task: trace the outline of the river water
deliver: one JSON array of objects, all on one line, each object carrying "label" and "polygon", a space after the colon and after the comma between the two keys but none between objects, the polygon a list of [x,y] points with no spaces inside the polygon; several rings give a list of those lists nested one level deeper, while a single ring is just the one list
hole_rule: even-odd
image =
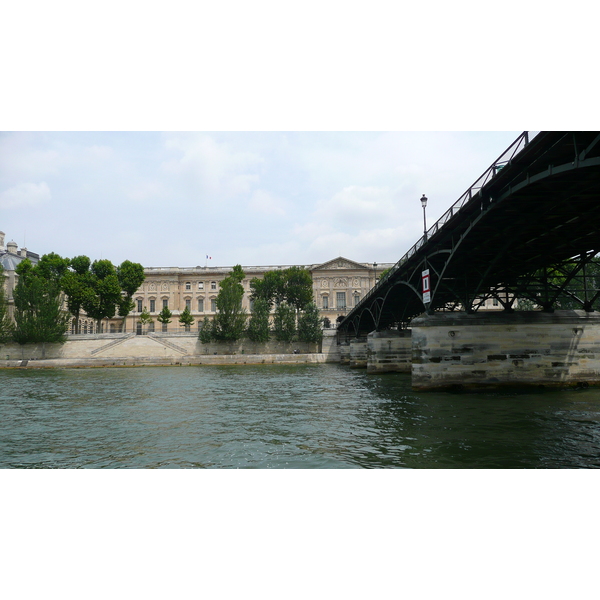
[{"label": "river water", "polygon": [[337,365],[261,366],[225,366],[37,370],[0,370],[0,468],[289,468],[418,468],[594,468],[600,466],[600,391],[592,389],[519,394],[511,393],[464,394],[412,392],[408,374],[371,374]]}]

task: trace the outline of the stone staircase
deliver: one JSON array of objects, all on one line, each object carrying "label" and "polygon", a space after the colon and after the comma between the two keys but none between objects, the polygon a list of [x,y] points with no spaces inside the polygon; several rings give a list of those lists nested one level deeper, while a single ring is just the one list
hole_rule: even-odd
[{"label": "stone staircase", "polygon": [[102,346],[91,351],[91,355],[96,355],[102,352],[121,344],[135,336],[135,333],[130,333],[122,337],[114,340]]},{"label": "stone staircase", "polygon": [[147,336],[148,339],[152,339],[154,341],[183,355],[187,355],[188,351],[181,347],[167,340],[157,336],[153,333],[149,333]]}]

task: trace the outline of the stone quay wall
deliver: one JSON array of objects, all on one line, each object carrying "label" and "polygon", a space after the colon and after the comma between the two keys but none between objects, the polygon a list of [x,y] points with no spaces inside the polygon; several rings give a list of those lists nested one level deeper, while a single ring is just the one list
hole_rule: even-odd
[{"label": "stone quay wall", "polygon": [[64,367],[73,366],[89,366],[183,364],[251,364],[270,363],[339,362],[339,354],[335,332],[325,330],[322,345],[295,342],[287,343],[272,341],[262,344],[253,343],[247,340],[234,343],[220,343],[202,344],[196,334],[164,334],[158,333],[139,335],[133,333],[117,334],[71,335],[65,344],[0,344],[0,366],[10,367],[21,366],[35,367],[50,366]]},{"label": "stone quay wall", "polygon": [[412,385],[415,390],[441,389],[489,389],[495,387],[546,387],[585,386],[600,383],[600,314],[581,311],[557,311],[553,313],[531,312],[497,313],[439,313],[421,316],[412,320]]}]

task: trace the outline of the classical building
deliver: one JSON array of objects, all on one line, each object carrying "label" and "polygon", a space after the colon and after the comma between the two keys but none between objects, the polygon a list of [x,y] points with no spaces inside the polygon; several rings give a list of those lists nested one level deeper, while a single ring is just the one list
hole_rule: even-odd
[{"label": "classical building", "polygon": [[18,245],[14,241],[10,241],[5,246],[5,233],[0,230],[0,262],[4,271],[4,282],[0,282],[0,285],[4,285],[6,296],[8,300],[9,310],[9,315],[12,316],[14,311],[13,290],[16,284],[18,278],[15,272],[17,265],[27,257],[35,264],[39,261],[39,255],[29,251],[25,248],[18,249]]},{"label": "classical building", "polygon": [[[165,305],[172,311],[171,323],[167,326],[169,332],[185,331],[179,322],[179,317],[187,305],[194,319],[192,328],[196,330],[206,315],[211,319],[216,313],[216,301],[222,280],[230,274],[232,267],[153,267],[145,268],[146,279],[133,297],[135,308],[126,319],[125,331],[131,332],[140,330],[139,316],[146,308],[154,321],[147,327],[151,331],[160,331],[163,326],[155,319]],[[343,257],[339,257],[321,264],[303,265],[311,274],[313,285],[313,298],[322,318],[327,318],[332,326],[362,299],[374,285],[383,271],[393,266],[393,263],[359,263]],[[35,265],[39,260],[39,255],[24,248],[19,249],[14,240],[5,244],[5,233],[0,231],[0,262],[4,269],[4,284],[9,304],[9,315],[14,313],[13,290],[17,282],[16,267],[24,258],[29,258]],[[250,281],[254,278],[262,278],[266,272],[287,268],[292,265],[274,265],[270,266],[244,266],[245,279],[241,282],[245,290],[242,305],[250,314]],[[82,312],[80,316],[80,333],[96,333],[97,323]],[[122,329],[123,319],[117,317],[104,321],[102,329],[108,332],[116,332]],[[503,310],[496,299],[488,299],[479,310]],[[74,318],[70,333],[75,333]]]},{"label": "classical building", "polygon": [[[155,318],[166,305],[173,314],[168,331],[184,330],[177,320],[187,305],[195,320],[193,328],[197,329],[206,316],[212,318],[216,312],[216,301],[221,281],[231,273],[232,267],[199,267],[151,267],[145,269],[146,280],[133,297],[135,305],[134,311],[127,317],[126,331],[133,331],[139,328],[139,315],[146,308],[155,321],[149,326],[150,330],[160,331],[161,325]],[[394,264],[358,263],[341,256],[326,263],[300,266],[310,271],[313,282],[313,298],[323,318],[328,318],[332,326],[338,317],[343,316],[372,288],[382,271]],[[250,313],[250,281],[254,278],[262,278],[267,271],[289,268],[290,264],[269,266],[242,266],[246,278],[242,282],[245,291],[242,306]],[[122,319],[114,318],[109,323],[110,330],[117,331],[121,327]]]}]

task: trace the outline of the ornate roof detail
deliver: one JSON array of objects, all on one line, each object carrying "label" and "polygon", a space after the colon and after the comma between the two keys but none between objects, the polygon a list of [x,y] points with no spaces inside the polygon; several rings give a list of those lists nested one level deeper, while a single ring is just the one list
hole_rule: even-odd
[{"label": "ornate roof detail", "polygon": [[314,266],[311,271],[329,270],[344,269],[358,269],[367,270],[370,268],[364,264],[358,263],[340,256],[340,257],[334,259],[322,264]]}]

